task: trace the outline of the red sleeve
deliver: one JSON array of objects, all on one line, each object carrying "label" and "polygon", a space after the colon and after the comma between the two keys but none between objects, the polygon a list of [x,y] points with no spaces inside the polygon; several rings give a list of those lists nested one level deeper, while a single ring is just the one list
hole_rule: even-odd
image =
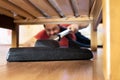
[{"label": "red sleeve", "polygon": [[61,26],[65,28],[66,28],[70,25],[72,24],[58,24]]},{"label": "red sleeve", "polygon": [[73,39],[71,40],[76,40],[76,37],[74,33],[71,33],[69,36]]},{"label": "red sleeve", "polygon": [[41,31],[36,35],[34,36],[36,39],[43,40],[50,38],[49,37],[46,32],[47,31],[43,30]]}]

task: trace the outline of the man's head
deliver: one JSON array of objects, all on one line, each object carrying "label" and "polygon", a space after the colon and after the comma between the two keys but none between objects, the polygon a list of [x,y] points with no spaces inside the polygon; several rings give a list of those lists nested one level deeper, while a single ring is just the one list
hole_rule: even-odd
[{"label": "man's head", "polygon": [[58,24],[45,24],[44,27],[46,31],[46,33],[50,36],[56,35],[57,34],[60,32],[60,28]]}]

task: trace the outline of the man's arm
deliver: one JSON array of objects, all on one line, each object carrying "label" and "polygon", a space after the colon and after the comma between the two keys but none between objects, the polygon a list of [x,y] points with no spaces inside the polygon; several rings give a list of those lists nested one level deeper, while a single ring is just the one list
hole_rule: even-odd
[{"label": "man's arm", "polygon": [[68,30],[69,28],[72,32],[76,32],[80,29],[86,28],[89,24],[90,23],[82,23],[80,24],[72,24],[68,26]]}]

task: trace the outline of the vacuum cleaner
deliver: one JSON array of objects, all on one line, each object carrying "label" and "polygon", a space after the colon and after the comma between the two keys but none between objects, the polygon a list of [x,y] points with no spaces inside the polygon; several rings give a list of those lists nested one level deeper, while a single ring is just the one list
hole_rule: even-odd
[{"label": "vacuum cleaner", "polygon": [[71,45],[73,46],[72,47],[66,48],[60,48],[58,41],[63,37],[67,35],[71,32],[68,28],[67,30],[65,30],[52,37],[48,40],[37,40],[35,44],[35,47],[24,47],[14,48],[10,48],[7,55],[7,61],[10,62],[24,62],[39,61],[61,61],[66,60],[64,61],[71,60],[89,60],[93,58],[93,54],[92,54],[91,50],[87,49],[83,48],[85,49],[79,47],[78,45],[77,47],[76,43],[72,43],[76,45]]}]

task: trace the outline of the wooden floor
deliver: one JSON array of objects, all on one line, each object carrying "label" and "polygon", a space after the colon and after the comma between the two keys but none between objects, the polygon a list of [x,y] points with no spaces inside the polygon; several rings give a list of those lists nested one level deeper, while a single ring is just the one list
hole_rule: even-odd
[{"label": "wooden floor", "polygon": [[7,62],[6,59],[7,52],[9,48],[9,46],[0,46],[0,80],[104,80],[102,70],[102,58],[101,56],[103,52],[102,53],[102,48],[99,48],[97,52],[94,52],[95,57],[94,58],[94,59],[90,61],[90,60],[83,61],[79,60],[75,61],[54,61],[38,62]]}]

